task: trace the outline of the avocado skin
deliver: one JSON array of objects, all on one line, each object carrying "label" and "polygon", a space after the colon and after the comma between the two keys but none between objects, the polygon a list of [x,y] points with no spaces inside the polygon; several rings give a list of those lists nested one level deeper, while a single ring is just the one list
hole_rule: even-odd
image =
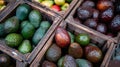
[{"label": "avocado skin", "polygon": [[30,13],[28,18],[29,18],[31,24],[36,28],[38,28],[41,22],[42,18],[42,17],[41,13],[37,10],[32,10]]},{"label": "avocado skin", "polygon": [[36,45],[38,44],[40,40],[41,40],[49,28],[51,24],[49,23],[51,22],[46,21],[42,21],[39,28],[36,30],[32,39],[33,44]]},{"label": "avocado skin", "polygon": [[50,61],[56,62],[61,56],[61,52],[62,54],[61,50],[62,49],[55,44],[52,44],[52,46],[47,50],[46,55],[46,59]]},{"label": "avocado skin", "polygon": [[23,21],[21,25],[22,29],[21,33],[24,38],[27,39],[31,39],[34,34],[35,30],[34,26],[28,21]]},{"label": "avocado skin", "polygon": [[29,40],[24,40],[20,46],[18,48],[19,51],[24,54],[29,53],[32,51],[32,46]]},{"label": "avocado skin", "polygon": [[26,4],[22,4],[18,7],[17,7],[16,11],[16,15],[20,21],[22,21],[26,19],[28,15],[31,10],[30,6]]},{"label": "avocado skin", "polygon": [[77,67],[77,65],[75,59],[71,56],[70,55],[66,55],[64,58],[63,62],[62,67]]},{"label": "avocado skin", "polygon": [[17,17],[16,16],[12,16],[14,17],[9,18],[5,21],[4,28],[6,33],[12,33],[17,32],[17,31],[19,28],[19,21]]},{"label": "avocado skin", "polygon": [[93,67],[91,62],[87,61],[89,60],[81,59],[76,59],[76,64],[77,62],[78,67]]}]

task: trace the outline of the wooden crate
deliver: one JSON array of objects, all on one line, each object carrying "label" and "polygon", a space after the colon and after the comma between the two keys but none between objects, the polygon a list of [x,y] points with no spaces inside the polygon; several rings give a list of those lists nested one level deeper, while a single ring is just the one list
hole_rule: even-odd
[{"label": "wooden crate", "polygon": [[6,19],[15,15],[16,8],[21,4],[25,3],[32,7],[32,9],[35,9],[40,11],[45,21],[46,20],[47,20],[53,23],[52,24],[51,26],[44,36],[38,44],[33,50],[31,53],[27,54],[22,54],[19,52],[17,52],[19,51],[10,47],[6,46],[5,42],[0,43],[0,49],[1,51],[6,53],[17,60],[21,62],[31,63],[34,58],[36,57],[37,53],[41,50],[44,45],[44,44],[48,39],[52,33],[59,23],[60,20],[62,20],[60,16],[56,15],[57,14],[50,12],[52,11],[47,11],[40,7],[39,7],[33,3],[31,2],[19,1],[21,2],[18,2],[12,6],[12,8],[7,12],[9,13],[6,13],[2,19],[1,18],[0,22],[4,22]]},{"label": "wooden crate", "polygon": [[[115,42],[117,43],[118,42],[117,38],[118,36],[114,38],[108,36],[97,31],[91,28],[84,25],[80,23],[77,25],[79,26],[89,30],[89,32],[97,36],[101,36],[100,37],[108,40],[109,39],[110,39]],[[66,21],[70,22],[68,21],[74,22],[71,24],[75,24],[75,22],[78,22],[74,20],[74,16],[78,7],[83,3],[80,1],[79,1],[72,11],[69,15],[66,20]]]},{"label": "wooden crate", "polygon": [[110,62],[112,59],[112,58],[114,55],[116,51],[116,50],[120,45],[120,34],[119,32],[117,39],[118,39],[118,43],[115,43],[115,45],[110,45],[112,46],[112,50],[110,51],[108,56],[106,57],[109,59],[106,59],[106,63],[104,63],[105,65],[105,67],[108,67]]},{"label": "wooden crate", "polygon": [[[100,67],[104,67],[106,65],[103,63],[107,63],[106,62],[108,58],[107,58],[113,47],[114,46],[110,46],[110,45],[114,45],[113,41],[111,39],[107,39],[103,37],[99,36],[96,35],[90,32],[89,33],[89,29],[81,27],[78,25],[70,21],[68,22],[64,21],[59,25],[69,31],[76,33],[74,34],[78,33],[76,34],[81,33],[87,33],[90,37],[93,42],[97,42],[99,45],[98,46],[102,47],[100,48],[103,52],[104,57],[102,62],[100,63]],[[53,34],[46,43],[43,48],[38,54],[35,59],[30,66],[31,67],[36,67],[40,66],[41,67],[40,64],[41,66],[41,61],[42,63],[45,56],[45,54],[47,50],[51,45],[54,40],[55,32],[54,30]]]},{"label": "wooden crate", "polygon": [[[21,62],[11,57],[5,53],[4,53],[0,51],[0,54],[4,54],[8,56],[9,56],[10,60],[10,64],[9,67],[25,67],[26,64],[24,63],[23,65],[23,62]],[[1,61],[0,64],[2,63]],[[2,60],[2,59],[1,58],[1,60]],[[4,59],[3,58],[3,60],[4,60]],[[21,63],[22,63],[22,64],[21,65]]]},{"label": "wooden crate", "polygon": [[70,4],[69,9],[68,7],[66,11],[63,11],[57,12],[48,7],[45,6],[39,3],[34,0],[31,0],[31,1],[44,8],[45,9],[49,10],[59,15],[63,18],[66,18],[68,14],[73,10],[71,9],[75,9],[74,8],[78,2],[79,1],[84,1],[82,0],[73,0]]},{"label": "wooden crate", "polygon": [[6,7],[4,9],[0,10],[0,19],[1,19],[3,14],[7,13],[13,4],[17,3],[19,1],[13,0],[14,1],[6,0]]}]

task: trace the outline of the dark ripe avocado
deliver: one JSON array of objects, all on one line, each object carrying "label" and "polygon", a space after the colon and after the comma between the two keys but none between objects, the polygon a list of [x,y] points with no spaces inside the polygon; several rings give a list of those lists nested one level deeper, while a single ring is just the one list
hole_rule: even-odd
[{"label": "dark ripe avocado", "polygon": [[97,9],[93,9],[93,18],[97,20],[99,19],[99,15],[100,13]]},{"label": "dark ripe avocado", "polygon": [[64,56],[62,57],[58,60],[57,66],[58,64],[58,67],[62,67],[63,61],[64,60]]},{"label": "dark ripe avocado", "polygon": [[97,63],[100,61],[101,61],[102,57],[102,52],[98,47],[90,45],[88,45],[87,47],[86,45],[84,52],[85,50],[85,55],[86,57],[90,62]]},{"label": "dark ripe avocado", "polygon": [[103,11],[109,8],[110,7],[114,7],[113,3],[111,2],[113,1],[105,0],[99,0],[97,4],[97,8],[98,10]]},{"label": "dark ripe avocado", "polygon": [[98,23],[96,30],[104,34],[106,34],[108,29],[107,28],[106,24],[102,23]]},{"label": "dark ripe avocado", "polygon": [[10,57],[5,54],[0,54],[0,67],[9,67],[10,63]]},{"label": "dark ripe avocado", "polygon": [[78,14],[79,19],[84,20],[85,20],[91,17],[93,13],[91,8],[87,7],[78,7],[77,12],[77,16]]},{"label": "dark ripe avocado", "polygon": [[101,20],[105,22],[106,23],[108,23],[113,19],[114,15],[114,9],[113,8],[109,8],[107,9],[100,14],[100,16]]},{"label": "dark ripe avocado", "polygon": [[62,48],[66,48],[65,47],[69,46],[71,39],[70,41],[70,37],[68,33],[64,28],[60,27],[58,27],[55,32],[55,38],[56,44]]},{"label": "dark ripe avocado", "polygon": [[110,27],[113,32],[117,32],[120,31],[120,15],[116,15],[112,21],[110,25]]},{"label": "dark ripe avocado", "polygon": [[53,62],[47,61],[46,60],[42,63],[42,67],[57,67]]},{"label": "dark ripe avocado", "polygon": [[74,57],[75,58],[81,58],[83,54],[83,50],[81,46],[77,43],[71,43],[68,50],[68,54]]},{"label": "dark ripe avocado", "polygon": [[75,59],[71,56],[70,55],[66,55],[64,58],[63,62],[62,67],[77,67],[77,65]]},{"label": "dark ripe avocado", "polygon": [[18,19],[22,21],[27,18],[28,15],[30,11],[31,10],[29,5],[25,4],[21,4],[16,10],[16,15],[18,18]]},{"label": "dark ripe avocado", "polygon": [[84,24],[85,25],[91,28],[96,29],[96,28],[98,24],[97,20],[95,19],[89,19],[85,21]]},{"label": "dark ripe avocado", "polygon": [[10,18],[5,21],[4,28],[6,33],[12,33],[17,31],[19,27],[19,21],[17,17],[14,16]]},{"label": "dark ripe avocado", "polygon": [[76,59],[76,64],[77,62],[78,67],[93,67],[92,63],[87,60],[83,59]]},{"label": "dark ripe avocado", "polygon": [[56,62],[61,56],[61,48],[56,45],[57,44],[52,44],[52,46],[47,50],[46,54],[46,58],[50,61]]},{"label": "dark ripe avocado", "polygon": [[95,3],[92,1],[88,0],[84,2],[83,2],[82,6],[85,7],[95,7]]},{"label": "dark ripe avocado", "polygon": [[90,40],[90,39],[89,35],[88,35],[84,33],[82,33],[78,34],[75,38],[75,41],[81,45],[82,46],[87,46],[89,44]]}]

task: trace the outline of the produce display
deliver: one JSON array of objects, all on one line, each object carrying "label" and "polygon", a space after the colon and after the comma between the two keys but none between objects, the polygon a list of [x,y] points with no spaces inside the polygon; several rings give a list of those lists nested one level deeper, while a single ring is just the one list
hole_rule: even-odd
[{"label": "produce display", "polygon": [[44,19],[43,17],[44,15],[40,12],[37,10],[30,8],[32,7],[26,4],[22,4],[20,5],[16,8],[15,15],[10,17],[4,21],[4,22],[0,24],[0,37],[3,38],[8,46],[16,49],[20,52],[24,54],[29,53],[33,50],[33,49],[39,42],[43,37],[51,25],[51,21],[50,23],[49,21]]},{"label": "produce display", "polygon": [[6,7],[6,5],[5,0],[0,0],[0,11]]},{"label": "produce display", "polygon": [[0,53],[0,67],[16,67],[15,64],[16,66],[16,61],[10,57],[8,55],[1,52]]},{"label": "produce display", "polygon": [[44,56],[45,56],[45,58],[42,62],[41,66],[39,67],[49,67],[47,66],[52,67],[97,67],[101,66],[99,65],[101,62],[104,56],[104,54],[100,47],[98,47],[98,43],[96,43],[92,42],[91,38],[90,37],[87,33],[82,33],[74,34],[71,32],[66,30],[61,27],[57,27],[57,28],[55,32],[54,40],[50,47],[47,50]]},{"label": "produce display", "polygon": [[59,12],[60,11],[65,11],[69,6],[69,4],[73,1],[71,0],[32,0],[46,6],[50,8],[55,11]]},{"label": "produce display", "polygon": [[[1,12],[0,17],[0,49],[0,67],[15,67],[20,65],[24,66],[29,66],[31,67],[35,65],[35,66],[44,67],[99,67],[102,65],[107,65],[107,62],[109,62],[108,67],[114,66],[115,65],[120,62],[120,45],[119,45],[112,47],[114,45],[118,44],[119,39],[120,35],[118,34],[120,30],[120,0],[82,0],[84,1],[78,0],[0,0],[0,11],[4,9],[4,8],[7,9],[3,11],[5,12]],[[65,12],[63,11],[67,11],[64,16],[58,13],[55,12]],[[11,7],[5,8],[7,4]],[[115,48],[113,55],[111,54],[114,49],[112,48]],[[109,55],[112,55],[112,58],[108,58]],[[70,7],[72,7],[68,11],[66,10]],[[109,36],[107,37],[102,37],[106,35]],[[12,4],[8,4],[10,1],[11,3]],[[72,21],[70,20],[75,19]],[[108,39],[111,37],[113,38]]]},{"label": "produce display", "polygon": [[86,0],[77,8],[76,13],[74,18],[76,18],[74,19],[85,25],[95,30],[111,37],[113,37],[117,36],[117,35],[120,30],[120,22],[119,18],[120,20],[120,14],[119,16],[120,12],[120,7],[119,9],[120,5],[120,1],[118,0]]}]

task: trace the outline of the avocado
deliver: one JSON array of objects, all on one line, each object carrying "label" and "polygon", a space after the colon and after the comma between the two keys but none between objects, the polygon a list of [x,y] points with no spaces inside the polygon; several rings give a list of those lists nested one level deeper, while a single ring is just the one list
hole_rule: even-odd
[{"label": "avocado", "polygon": [[12,34],[8,34],[5,38],[6,44],[11,47],[16,47],[20,45],[23,39],[23,38],[20,34],[14,33],[10,33]]},{"label": "avocado", "polygon": [[40,27],[41,27],[47,30],[47,28],[48,30],[51,25],[49,21],[42,21],[40,25]]},{"label": "avocado", "polygon": [[26,39],[28,39],[32,38],[33,34],[34,36],[35,29],[33,25],[28,21],[23,21],[21,27],[23,27],[21,32],[22,36]]},{"label": "avocado", "polygon": [[32,46],[29,40],[24,40],[20,46],[18,48],[19,51],[24,54],[29,53],[32,51]]},{"label": "avocado", "polygon": [[48,59],[50,61],[56,62],[61,56],[61,48],[56,45],[57,44],[52,44],[52,46],[47,50],[46,55],[46,59]]},{"label": "avocado", "polygon": [[10,18],[5,21],[4,28],[6,33],[12,33],[16,32],[19,28],[19,21],[17,17],[14,16]]},{"label": "avocado", "polygon": [[83,59],[76,59],[76,64],[77,62],[78,67],[93,67],[92,63],[87,60]]},{"label": "avocado", "polygon": [[38,28],[40,23],[42,19],[42,17],[41,13],[37,10],[32,10],[29,15],[29,19],[31,24],[34,24],[32,25],[36,28]]},{"label": "avocado", "polygon": [[68,55],[65,55],[63,62],[62,67],[77,67],[76,61],[75,60],[72,56]]},{"label": "avocado", "polygon": [[42,21],[40,26],[36,31],[34,34],[33,38],[32,39],[33,44],[37,45],[40,40],[42,39],[46,32],[49,28],[50,27],[50,23],[47,21]]},{"label": "avocado", "polygon": [[8,55],[4,54],[0,54],[0,67],[9,67],[11,60],[10,62],[10,57]]},{"label": "avocado", "polygon": [[64,56],[62,57],[58,60],[57,66],[58,64],[58,67],[62,67],[63,61],[64,60]]},{"label": "avocado", "polygon": [[68,33],[71,39],[71,43],[73,43],[75,38],[75,37],[72,33],[68,31]]},{"label": "avocado", "polygon": [[57,67],[55,63],[48,61],[45,60],[42,64],[42,67]]},{"label": "avocado", "polygon": [[81,58],[83,54],[83,50],[81,46],[77,43],[71,43],[68,50],[68,54],[74,57],[75,58]]},{"label": "avocado", "polygon": [[4,36],[6,33],[5,34],[4,24],[0,24],[0,37]]},{"label": "avocado", "polygon": [[78,34],[75,38],[75,41],[81,45],[82,46],[86,46],[90,43],[90,39],[89,35],[84,33],[82,33]]},{"label": "avocado", "polygon": [[16,15],[18,18],[18,19],[22,21],[26,19],[28,15],[31,10],[29,5],[25,4],[22,4],[18,6],[16,10]]}]

